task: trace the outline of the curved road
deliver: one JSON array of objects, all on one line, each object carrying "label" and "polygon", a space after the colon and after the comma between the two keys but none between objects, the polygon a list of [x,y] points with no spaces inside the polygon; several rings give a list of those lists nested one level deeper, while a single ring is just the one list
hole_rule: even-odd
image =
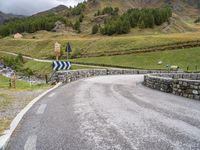
[{"label": "curved road", "polygon": [[26,114],[11,138],[7,148],[9,150],[85,150],[171,150],[200,150],[200,102],[153,90],[143,86],[141,83],[143,80],[143,75],[123,75],[121,76],[106,76],[83,79],[63,86],[43,97],[40,102],[36,103],[32,109]]}]

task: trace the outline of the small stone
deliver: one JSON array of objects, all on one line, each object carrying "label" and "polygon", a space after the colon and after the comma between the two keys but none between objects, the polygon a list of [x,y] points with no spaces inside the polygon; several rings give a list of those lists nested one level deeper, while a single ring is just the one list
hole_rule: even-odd
[{"label": "small stone", "polygon": [[189,84],[187,82],[183,82],[183,86],[187,86]]},{"label": "small stone", "polygon": [[197,90],[193,90],[193,92],[192,93],[196,95],[200,94],[199,93]]}]

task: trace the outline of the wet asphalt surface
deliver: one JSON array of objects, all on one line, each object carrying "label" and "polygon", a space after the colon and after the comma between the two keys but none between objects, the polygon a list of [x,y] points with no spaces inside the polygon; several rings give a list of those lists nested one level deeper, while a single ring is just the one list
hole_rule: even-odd
[{"label": "wet asphalt surface", "polygon": [[94,150],[181,150],[200,150],[200,101],[197,101],[176,96],[171,94],[164,93],[150,89],[142,85],[143,75],[123,75],[121,76],[106,76],[83,79],[63,86],[48,94],[35,104],[25,116],[14,133],[7,147],[7,150]]}]

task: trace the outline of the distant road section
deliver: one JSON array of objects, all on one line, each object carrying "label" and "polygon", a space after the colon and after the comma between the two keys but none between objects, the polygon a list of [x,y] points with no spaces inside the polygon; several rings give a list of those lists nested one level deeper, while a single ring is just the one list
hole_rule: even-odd
[{"label": "distant road section", "polygon": [[120,76],[105,76],[83,79],[63,86],[50,93],[41,99],[25,116],[12,137],[7,149],[10,150],[96,150],[183,150],[200,150],[200,101],[196,101],[157,91],[145,87],[141,84],[143,80],[143,75],[122,75]]}]

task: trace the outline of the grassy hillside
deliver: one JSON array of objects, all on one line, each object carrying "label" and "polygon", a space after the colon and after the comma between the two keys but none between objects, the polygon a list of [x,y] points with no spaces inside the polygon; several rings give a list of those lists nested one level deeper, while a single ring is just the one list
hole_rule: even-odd
[{"label": "grassy hillside", "polygon": [[[37,18],[46,15],[53,14],[64,19],[67,27],[58,32],[39,31],[34,33],[23,33],[24,37],[21,39],[15,39],[11,36],[0,39],[0,51],[14,52],[33,57],[45,59],[54,59],[54,43],[58,42],[62,44],[62,50],[64,54],[65,47],[67,42],[70,42],[72,47],[72,58],[85,57],[93,57],[91,58],[84,58],[72,60],[72,61],[85,62],[95,62],[114,65],[131,66],[135,67],[164,69],[165,67],[156,65],[154,59],[158,60],[161,56],[167,63],[176,65],[175,59],[177,54],[182,56],[178,61],[179,65],[185,69],[185,65],[193,65],[195,63],[188,59],[191,55],[196,60],[198,65],[199,56],[196,54],[199,48],[189,49],[192,51],[186,50],[173,50],[176,48],[164,48],[169,51],[140,54],[132,54],[144,47],[145,48],[160,46],[164,47],[168,44],[174,44],[180,42],[184,42],[200,40],[200,24],[194,24],[194,21],[200,13],[200,11],[197,9],[196,0],[189,1],[183,1],[179,0],[175,1],[147,0],[142,1],[136,0],[126,0],[128,1],[120,0],[88,0],[88,2],[78,6],[74,8],[69,8],[62,6],[58,7],[46,12],[34,15],[36,19],[34,22],[38,23]],[[155,7],[160,7],[167,4],[173,9],[173,16],[166,22],[159,26],[154,26],[154,28],[141,29],[140,27],[131,28],[130,34],[108,36],[104,36],[99,33],[92,35],[91,32],[93,25],[98,24],[104,26],[104,21],[111,16],[108,14],[102,14],[95,16],[93,15],[99,11],[101,11],[106,7],[119,7],[119,15],[121,15],[129,9],[131,8],[146,7],[150,8]],[[50,63],[40,63],[32,61],[27,61],[23,66],[24,68],[28,68],[36,75],[41,77],[52,72]],[[79,19],[81,34],[74,30],[74,25]],[[104,57],[94,58],[94,56],[111,56],[109,57]],[[78,69],[83,67],[74,66],[72,69]],[[132,51],[130,55],[125,55],[128,51]],[[116,56],[112,56],[120,53],[124,55]],[[39,28],[43,30],[47,28]],[[134,61],[131,59],[134,57]],[[37,31],[38,29],[33,30]]]},{"label": "grassy hillside", "polygon": [[[53,72],[52,67],[52,63],[46,62],[39,62],[32,60],[28,60],[26,59],[24,63],[20,65],[16,65],[18,66],[18,70],[22,70],[20,72],[25,74],[27,76],[28,74],[31,75],[33,75],[40,78],[44,79],[46,74],[49,78]],[[84,66],[78,65],[74,65],[72,64],[71,70],[86,69],[93,69],[96,67]],[[2,58],[7,59],[14,58],[16,57],[11,55],[0,53],[0,61],[4,59]],[[3,79],[7,79],[2,77],[1,83],[0,84],[0,88],[4,86],[5,84],[4,85],[4,81]],[[6,86],[8,85],[7,83],[8,81],[6,80],[5,83],[6,81]],[[30,72],[32,73],[30,74],[29,74]],[[28,68],[28,72],[27,71]]]},{"label": "grassy hillside", "polygon": [[[172,51],[155,52],[140,54],[126,55],[114,56],[104,57],[84,58],[72,60],[73,61],[78,62],[100,64],[113,65],[125,67],[131,67],[149,69],[166,69],[166,65],[175,65],[179,66],[183,70],[187,71],[187,67],[189,66],[189,71],[196,71],[196,65],[199,72],[200,70],[200,47],[197,48],[185,49],[176,50]],[[162,65],[158,65],[159,60],[160,61],[164,61]]]},{"label": "grassy hillside", "polygon": [[[98,36],[94,37],[90,36],[70,36],[62,34],[56,33],[40,32],[34,34],[28,35],[23,39],[18,40],[10,38],[5,38],[0,40],[0,46],[1,44],[0,50],[3,51],[15,52],[34,57],[43,58],[52,58],[54,55],[53,51],[54,47],[54,43],[57,41],[62,44],[62,49],[65,50],[65,46],[67,42],[70,42],[73,50],[72,55],[85,54],[87,55],[98,52],[104,52],[104,53],[112,51],[123,51],[136,48],[142,48],[151,46],[167,44],[176,42],[196,40],[200,40],[200,32],[191,33],[187,33],[165,34],[142,35],[130,36],[126,35],[124,36],[106,37]],[[33,35],[36,39],[30,39]]]}]

